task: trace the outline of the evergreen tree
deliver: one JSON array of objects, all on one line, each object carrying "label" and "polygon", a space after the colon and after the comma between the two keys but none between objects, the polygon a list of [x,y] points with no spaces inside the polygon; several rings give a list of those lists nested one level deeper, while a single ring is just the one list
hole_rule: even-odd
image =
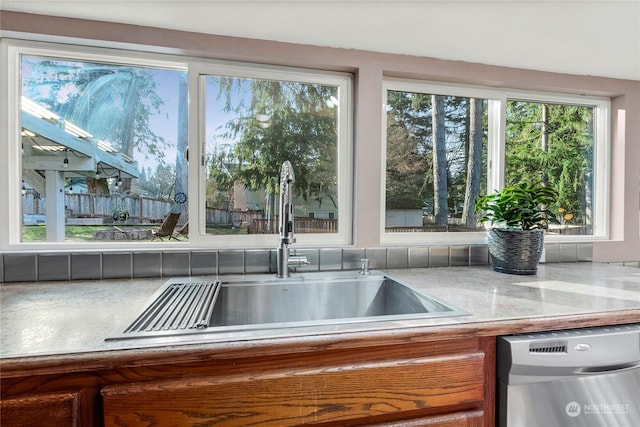
[{"label": "evergreen tree", "polygon": [[419,209],[423,207],[428,193],[432,187],[431,120],[431,101],[429,96],[404,92],[390,91],[388,104],[394,107],[387,114],[387,151],[386,174],[386,209]]},{"label": "evergreen tree", "polygon": [[517,101],[509,101],[507,109],[507,151],[506,176],[507,186],[523,181],[528,182],[544,182],[559,192],[558,205],[554,207],[570,215],[572,223],[588,226],[592,224],[591,214],[592,196],[593,191],[591,173],[593,166],[593,109],[589,107],[558,104],[546,104]]},{"label": "evergreen tree", "polygon": [[446,150],[445,109],[444,102],[444,97],[433,95],[431,100],[434,107],[432,111],[433,121],[433,142],[434,146],[433,153],[434,198],[434,211],[435,225],[443,227],[448,225],[448,221],[447,186],[448,180]]},{"label": "evergreen tree", "polygon": [[[337,107],[327,101],[338,95],[335,87],[304,83],[214,77],[209,79],[217,98],[224,101],[224,113],[232,113],[234,117],[225,124],[225,132],[219,137],[236,142],[233,154],[236,166],[232,171],[235,179],[240,179],[248,189],[255,191],[263,188],[271,198],[279,192],[279,180],[281,164],[287,159],[292,163],[296,178],[294,192],[306,201],[321,202],[328,198],[337,207]],[[211,174],[214,179],[219,175]]]}]

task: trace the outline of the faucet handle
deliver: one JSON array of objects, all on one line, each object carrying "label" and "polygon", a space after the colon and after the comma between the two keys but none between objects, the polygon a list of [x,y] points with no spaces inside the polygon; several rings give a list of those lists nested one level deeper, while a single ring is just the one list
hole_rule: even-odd
[{"label": "faucet handle", "polygon": [[305,255],[297,255],[293,254],[295,255],[290,255],[288,259],[288,265],[291,267],[298,267],[306,265],[310,265],[310,263]]},{"label": "faucet handle", "polygon": [[361,260],[361,269],[360,274],[365,275],[370,274],[369,267],[369,259],[365,258],[364,258],[362,259]]}]

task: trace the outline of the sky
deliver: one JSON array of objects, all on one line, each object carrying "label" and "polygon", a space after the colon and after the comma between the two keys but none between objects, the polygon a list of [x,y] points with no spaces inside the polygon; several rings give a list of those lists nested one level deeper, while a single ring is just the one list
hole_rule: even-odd
[{"label": "sky", "polygon": [[[147,103],[150,112],[149,125],[152,132],[166,141],[163,151],[166,163],[174,163],[176,158],[176,144],[178,133],[177,125],[179,92],[179,74],[187,72],[174,70],[145,68],[145,70],[155,82],[156,92],[163,102],[157,111]],[[47,108],[46,99],[55,98],[58,103],[65,104],[70,97],[78,94],[78,88],[73,84],[66,84],[54,89],[52,85],[41,84],[36,87],[28,87],[26,83],[29,79],[50,80],[56,81],[56,77],[65,78],[65,72],[74,66],[80,65],[81,61],[56,61],[59,67],[52,67],[48,69],[48,73],[42,79],[42,71],[37,68],[39,61],[33,62],[34,57],[23,58],[22,74],[23,84],[23,94]],[[155,156],[148,156],[143,152],[135,150],[132,157],[138,162],[139,168],[150,168],[155,171],[159,163]],[[104,102],[111,103],[110,108],[118,105],[119,99],[111,99]],[[95,111],[100,106],[89,104],[89,108]],[[90,97],[86,97],[88,103],[94,100]],[[61,114],[62,119],[68,118]],[[93,63],[88,65],[93,68]]]}]

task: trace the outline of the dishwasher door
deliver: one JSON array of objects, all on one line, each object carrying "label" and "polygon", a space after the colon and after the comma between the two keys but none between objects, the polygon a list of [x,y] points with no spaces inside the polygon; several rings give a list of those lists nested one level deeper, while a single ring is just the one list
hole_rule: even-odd
[{"label": "dishwasher door", "polygon": [[500,427],[640,427],[640,324],[615,326],[503,337],[498,338],[498,419]]}]

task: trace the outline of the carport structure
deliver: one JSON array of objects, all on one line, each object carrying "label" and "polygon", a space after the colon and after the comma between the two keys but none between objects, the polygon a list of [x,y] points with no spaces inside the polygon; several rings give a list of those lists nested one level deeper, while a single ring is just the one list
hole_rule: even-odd
[{"label": "carport structure", "polygon": [[135,178],[139,176],[137,162],[127,154],[119,152],[110,143],[94,138],[91,134],[26,97],[21,97],[22,157],[22,179],[36,191],[45,196],[46,220],[46,240],[53,242],[65,241],[65,215],[64,192],[65,178],[74,177],[94,178],[98,177]]}]

